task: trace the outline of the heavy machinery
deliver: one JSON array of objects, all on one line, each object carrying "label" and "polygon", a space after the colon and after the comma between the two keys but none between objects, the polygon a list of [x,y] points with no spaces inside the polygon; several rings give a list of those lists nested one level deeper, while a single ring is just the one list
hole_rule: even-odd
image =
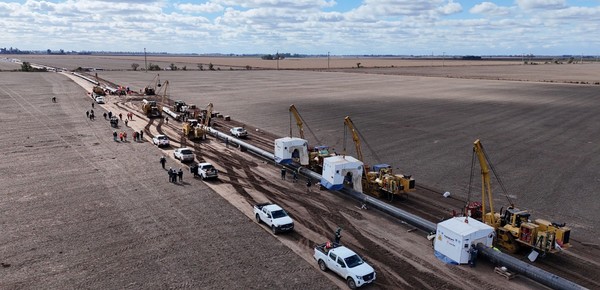
[{"label": "heavy machinery", "polygon": [[364,192],[379,197],[386,196],[390,201],[396,196],[406,193],[415,191],[415,180],[410,175],[394,174],[391,166],[387,164],[380,164],[374,165],[372,169],[364,162],[364,158],[362,152],[361,142],[359,137],[360,133],[355,126],[348,115],[344,120],[345,125],[344,138],[344,143],[346,138],[346,132],[349,130],[355,145],[357,157],[364,165],[364,170],[365,174],[363,174],[362,187]]},{"label": "heavy machinery", "polygon": [[[540,219],[531,220],[530,213],[526,210],[521,210],[516,208],[506,193],[505,188],[483,147],[479,139],[473,143],[473,154],[471,172],[471,183],[473,179],[475,156],[477,156],[481,169],[482,191],[482,202],[468,202],[464,213],[474,218],[479,218],[486,224],[494,228],[496,232],[495,240],[495,244],[500,247],[511,253],[515,253],[522,247],[531,248],[542,252],[543,254],[550,253],[569,248],[570,229],[563,224],[552,222],[546,220]],[[491,186],[490,169],[494,174],[497,180],[504,192],[509,202],[509,206],[503,213],[501,208],[499,213],[494,211],[492,190]],[[471,185],[469,183],[469,199]]]},{"label": "heavy machinery", "polygon": [[181,100],[177,100],[174,102],[173,109],[175,112],[179,112],[183,113],[187,111],[188,106],[187,105],[184,101]]},{"label": "heavy machinery", "polygon": [[201,115],[196,117],[200,117],[200,119],[188,119],[183,125],[183,132],[186,137],[191,140],[205,139],[206,137],[207,128],[210,127],[210,122],[212,114],[213,108],[213,104],[209,103],[205,109],[201,111]]},{"label": "heavy machinery", "polygon": [[183,128],[183,133],[188,139],[193,140],[198,140],[203,138],[204,136],[204,131],[197,119],[188,119],[183,125],[182,130]]},{"label": "heavy machinery", "polygon": [[[323,168],[323,159],[331,156],[335,156],[335,153],[332,153],[329,146],[321,145],[316,146],[308,148],[309,152],[309,168],[317,173],[321,173]],[[299,133],[301,139],[305,139],[304,132],[304,121],[294,104],[289,106],[290,118],[290,137],[292,137],[292,116],[295,118]],[[312,134],[318,144],[321,143],[316,136],[308,126],[306,126]]]},{"label": "heavy machinery", "polygon": [[96,80],[94,88],[93,86],[93,91],[94,97],[97,95],[101,96],[105,96],[106,94],[105,90],[100,86],[99,77],[98,79],[98,75],[96,72],[95,76],[95,80]]},{"label": "heavy machinery", "polygon": [[144,89],[144,94],[147,95],[155,95],[157,88],[161,87],[159,76],[159,74],[157,74]]},{"label": "heavy machinery", "polygon": [[151,100],[143,99],[142,104],[142,110],[146,116],[151,117],[160,117],[162,109],[158,106],[155,100]]}]

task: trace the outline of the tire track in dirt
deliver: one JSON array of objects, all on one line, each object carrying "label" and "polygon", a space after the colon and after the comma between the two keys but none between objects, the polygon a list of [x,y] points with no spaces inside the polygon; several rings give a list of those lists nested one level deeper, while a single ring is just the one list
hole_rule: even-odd
[{"label": "tire track in dirt", "polygon": [[[249,165],[237,160],[230,155],[223,154],[223,150],[219,150],[207,144],[202,149],[199,143],[193,143],[197,156],[210,155],[226,169],[223,174],[228,176],[235,191],[239,194],[251,205],[257,203],[248,192],[247,188],[252,188],[260,192],[276,203],[283,205],[290,204],[288,198],[306,208],[311,214],[311,220],[304,219],[299,215],[294,218],[311,230],[324,236],[329,235],[335,230],[327,226],[322,226],[329,224],[329,220],[344,225],[344,229],[350,230],[364,248],[381,248],[367,237],[360,234],[358,230],[353,227],[349,227],[350,223],[345,217],[330,213],[338,209],[336,205],[325,205],[327,210],[311,205],[305,200],[298,199],[292,195],[282,195],[281,192],[289,192],[290,189],[268,181],[256,179]],[[406,198],[394,200],[390,203],[409,212],[427,219],[434,223],[451,216],[452,209],[461,209],[465,202],[452,197],[445,201],[427,202],[428,196],[441,196],[441,191],[417,184],[417,190]],[[384,249],[380,249],[374,253],[368,252],[371,257],[385,265],[394,265],[393,269],[403,269],[401,273],[414,273],[415,277],[419,276],[416,269],[410,265],[404,265],[393,259],[388,258],[389,254]],[[245,141],[255,146],[268,151],[272,150],[273,140],[264,135],[254,134]],[[572,271],[561,271],[562,265],[550,263],[546,268],[551,268],[553,272],[563,272],[565,278],[575,281],[585,281],[587,286],[594,282]],[[436,285],[443,288],[449,285],[441,279],[430,281],[429,277],[426,279],[410,278],[411,283],[425,287]],[[288,236],[301,244],[310,248],[317,243],[297,233]],[[395,285],[399,287],[406,287],[406,285],[393,283],[394,279],[387,279],[384,273],[389,271],[386,269],[381,271],[377,284],[386,285]],[[215,122],[213,126],[227,129],[242,123],[232,121],[231,123],[225,122]],[[242,168],[248,177],[249,186],[245,186],[244,177],[236,173],[236,168]],[[584,265],[577,265],[575,269],[583,269]],[[174,124],[168,124],[168,126],[175,129]],[[172,136],[166,134],[170,140],[174,140]],[[425,285],[423,281],[427,281],[433,283]],[[320,202],[328,202],[322,198]],[[393,272],[389,272],[389,276],[393,276]],[[266,188],[273,188],[276,190],[270,190]],[[152,125],[151,120],[148,125]],[[582,260],[582,264],[586,263]]]}]

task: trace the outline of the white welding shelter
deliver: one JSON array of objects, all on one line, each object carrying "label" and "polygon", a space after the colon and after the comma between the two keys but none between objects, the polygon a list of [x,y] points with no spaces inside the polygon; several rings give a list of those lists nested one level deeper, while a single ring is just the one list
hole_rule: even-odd
[{"label": "white welding shelter", "polygon": [[493,242],[494,234],[494,228],[470,217],[454,217],[437,224],[436,236],[434,243],[434,251],[459,264],[466,264],[469,260],[469,250],[472,244],[482,243],[486,246],[491,247]]},{"label": "white welding shelter", "polygon": [[275,162],[282,164],[288,164],[294,161],[298,162],[302,165],[309,165],[308,142],[305,140],[300,138],[290,137],[283,137],[275,140],[274,145],[274,150]]},{"label": "white welding shelter", "polygon": [[[363,172],[363,163],[357,159],[351,156],[343,156],[335,156],[324,158],[323,165],[323,169],[321,181],[321,185],[328,189],[334,190],[338,190],[342,189],[344,185],[344,181],[348,182],[351,181],[355,190],[362,192],[362,187],[361,180]],[[351,180],[348,180],[349,176]]]}]

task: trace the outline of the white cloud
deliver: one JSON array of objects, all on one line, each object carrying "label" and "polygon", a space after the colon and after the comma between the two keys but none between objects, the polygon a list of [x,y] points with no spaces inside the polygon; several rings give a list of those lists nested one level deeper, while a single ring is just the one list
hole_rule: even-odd
[{"label": "white cloud", "polygon": [[198,4],[192,4],[188,3],[184,4],[176,4],[175,7],[183,12],[202,13],[212,13],[219,12],[224,10],[223,6],[217,3],[211,2],[206,2],[208,3]]},{"label": "white cloud", "polygon": [[267,7],[290,8],[296,8],[305,9],[309,8],[330,7],[334,6],[336,2],[332,0],[328,1],[322,0],[215,0],[212,2],[218,3],[224,6],[232,7],[255,8]]},{"label": "white cloud", "polygon": [[319,53],[330,51],[334,54],[420,54],[443,51],[459,54],[505,54],[529,52],[537,54],[549,53],[568,54],[574,51],[596,53],[600,40],[590,36],[600,29],[600,4],[593,7],[568,7],[565,1],[515,1],[513,6],[500,6],[489,0],[469,8],[470,15],[461,14],[467,0],[365,0],[344,12],[338,10],[336,1],[316,0],[226,0],[200,1],[184,0],[175,4],[162,0],[151,1],[81,0],[28,0],[24,3],[12,2],[0,2],[0,47],[17,47],[21,49],[110,50],[139,51],[141,46],[153,51],[210,53],[215,52],[252,53],[268,52]]},{"label": "white cloud", "polygon": [[561,9],[566,7],[566,0],[516,0],[517,3],[520,8],[527,9]]},{"label": "white cloud", "polygon": [[495,16],[501,15],[505,15],[509,14],[510,10],[508,7],[504,7],[498,6],[495,4],[491,2],[483,2],[481,3],[476,5],[469,10],[470,13],[476,14],[497,15]]}]

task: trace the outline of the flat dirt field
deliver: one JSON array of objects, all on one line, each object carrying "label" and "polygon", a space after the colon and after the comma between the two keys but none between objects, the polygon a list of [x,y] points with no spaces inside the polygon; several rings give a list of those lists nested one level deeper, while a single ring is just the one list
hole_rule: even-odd
[{"label": "flat dirt field", "polygon": [[[261,288],[328,289],[345,286],[343,280],[331,274],[320,274],[312,257],[312,246],[327,240],[338,226],[344,228],[342,242],[359,252],[377,269],[377,281],[367,289],[475,289],[544,289],[524,276],[508,281],[493,272],[493,265],[481,259],[477,268],[449,266],[436,259],[424,233],[374,210],[361,210],[358,203],[336,193],[305,189],[304,184],[279,179],[279,167],[230,147],[213,138],[193,144],[199,160],[211,161],[222,171],[219,180],[205,182],[191,178],[187,170],[182,184],[170,184],[157,158],[182,145],[179,122],[145,118],[139,108],[141,96],[109,97],[107,105],[96,105],[96,121],[86,120],[85,111],[91,109],[90,85],[58,73],[0,72],[2,138],[0,221],[3,234],[0,238],[0,288]],[[566,223],[572,228],[571,249],[539,260],[532,264],[591,289],[600,287],[595,278],[600,274],[600,233],[596,225],[600,218],[599,188],[600,142],[600,85],[600,64],[572,65],[458,65],[448,67],[409,64],[404,67],[322,70],[302,64],[293,70],[160,71],[160,81],[169,81],[168,100],[182,99],[203,108],[210,102],[220,114],[231,116],[232,121],[215,120],[215,128],[224,132],[231,126],[243,124],[250,129],[249,142],[264,142],[290,134],[289,105],[295,104],[305,121],[306,136],[311,144],[325,144],[355,156],[353,139],[344,137],[344,116],[350,116],[363,137],[363,152],[367,164],[386,163],[393,165],[396,173],[411,174],[421,188],[407,197],[393,201],[393,205],[418,214],[427,206],[432,222],[446,218],[466,201],[471,173],[472,141],[481,139],[515,206],[528,209],[534,217]],[[136,92],[149,84],[156,72],[129,71],[131,59],[67,57],[37,59],[17,56],[24,61],[59,67],[105,67],[97,75],[104,81],[127,86]],[[252,221],[251,204],[269,200],[285,207],[297,223],[293,234],[273,236],[265,226]],[[134,120],[119,130],[146,132],[146,142],[114,142],[103,112],[135,112]],[[172,148],[156,149],[147,139],[161,132],[170,136]],[[509,204],[504,193],[493,178],[496,211]],[[475,166],[470,200],[480,200],[479,165]],[[166,166],[188,168],[171,158]],[[444,191],[452,192],[451,199],[440,198]],[[51,96],[58,97],[58,103],[50,103]],[[186,58],[177,63],[192,63]],[[246,59],[237,62],[243,68]]]}]

